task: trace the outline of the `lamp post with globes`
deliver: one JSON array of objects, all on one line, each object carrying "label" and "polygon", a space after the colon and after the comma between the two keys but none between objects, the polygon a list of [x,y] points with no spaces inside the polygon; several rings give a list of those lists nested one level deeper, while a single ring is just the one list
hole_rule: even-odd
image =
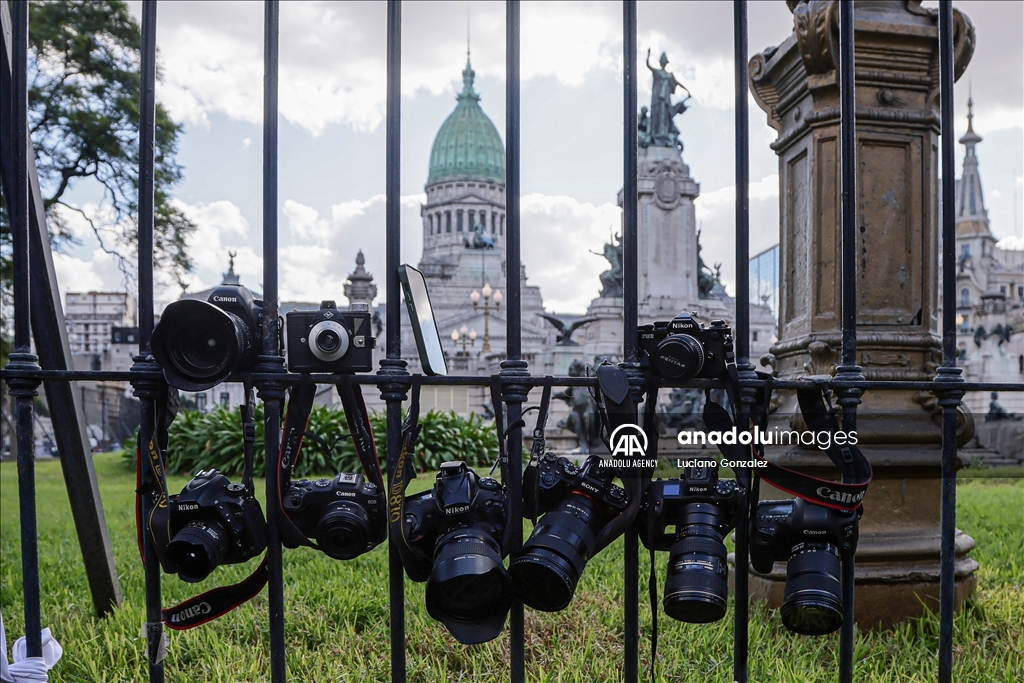
[{"label": "lamp post with globes", "polygon": [[[489,334],[489,316],[491,311],[497,311],[503,298],[501,291],[492,289],[489,283],[485,283],[481,291],[473,290],[470,296],[472,302],[475,310],[484,310],[484,332],[483,341],[481,349],[483,353],[489,353],[491,350]],[[493,300],[493,304],[489,303]]]},{"label": "lamp post with globes", "polygon": [[467,356],[467,346],[475,346],[475,342],[478,336],[476,330],[469,330],[465,324],[458,330],[453,330],[450,337],[455,344],[458,344],[461,339],[462,347],[462,356]]}]

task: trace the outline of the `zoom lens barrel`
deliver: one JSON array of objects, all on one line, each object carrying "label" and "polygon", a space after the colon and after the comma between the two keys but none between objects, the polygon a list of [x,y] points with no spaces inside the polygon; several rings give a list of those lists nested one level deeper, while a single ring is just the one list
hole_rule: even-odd
[{"label": "zoom lens barrel", "polygon": [[719,528],[720,509],[711,503],[691,503],[684,506],[681,523],[678,527],[679,539],[671,548],[663,605],[667,615],[677,620],[689,623],[706,623],[720,620],[725,614],[728,594],[726,550]]},{"label": "zoom lens barrel", "polygon": [[370,537],[370,521],[366,512],[361,506],[350,503],[342,502],[333,505],[327,510],[317,525],[315,532],[315,538],[320,549],[330,557],[341,560],[353,559],[367,550]]},{"label": "zoom lens barrel", "polygon": [[228,536],[222,525],[214,521],[197,521],[184,526],[169,542],[167,550],[171,561],[179,567],[178,575],[183,581],[194,583],[202,581],[218,566],[222,563],[227,552]]},{"label": "zoom lens barrel", "polygon": [[840,580],[841,563],[838,549],[830,543],[802,543],[794,546],[787,565],[787,577],[781,614],[783,624],[792,631],[804,635],[822,635],[833,632],[840,628],[844,614],[842,606],[842,586]]},{"label": "zoom lens barrel", "polygon": [[551,612],[562,610],[571,602],[577,583],[596,545],[595,525],[597,521],[597,503],[583,493],[572,493],[542,517],[519,554],[510,564],[509,570],[518,593],[525,604],[537,610]]}]

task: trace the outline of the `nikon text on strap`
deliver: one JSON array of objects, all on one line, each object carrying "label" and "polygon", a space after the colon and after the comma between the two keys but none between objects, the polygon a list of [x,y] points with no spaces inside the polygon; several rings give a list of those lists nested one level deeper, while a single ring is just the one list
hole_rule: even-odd
[{"label": "nikon text on strap", "polygon": [[403,425],[400,451],[392,469],[389,464],[388,513],[391,540],[410,579],[417,582],[426,581],[431,571],[432,559],[408,542],[405,535],[404,522],[405,491],[409,483],[416,475],[414,462],[415,446],[420,431],[419,418],[421,377],[414,374],[411,379],[411,402]]}]

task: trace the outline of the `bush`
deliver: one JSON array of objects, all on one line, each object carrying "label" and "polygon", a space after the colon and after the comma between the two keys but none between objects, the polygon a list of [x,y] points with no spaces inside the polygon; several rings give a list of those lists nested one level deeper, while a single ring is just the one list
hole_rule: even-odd
[{"label": "bush", "polygon": [[[229,476],[240,476],[244,466],[243,438],[240,410],[217,406],[207,413],[188,411],[179,414],[170,427],[166,467],[169,474],[191,474],[203,469],[216,469]],[[463,460],[473,467],[490,468],[497,456],[497,439],[493,425],[474,414],[465,419],[454,412],[429,411],[419,419],[422,427],[413,462],[419,472],[434,471],[446,460]],[[347,438],[348,426],[343,411],[314,405],[307,430],[333,446],[330,453],[314,440],[305,438],[299,460],[293,470],[293,476],[298,477],[362,471],[351,440]],[[263,405],[258,403],[256,410],[255,475],[261,477],[265,474],[263,416]],[[385,456],[385,413],[370,413],[370,420],[383,469]],[[135,442],[126,440],[124,456],[129,466],[134,468]]]}]

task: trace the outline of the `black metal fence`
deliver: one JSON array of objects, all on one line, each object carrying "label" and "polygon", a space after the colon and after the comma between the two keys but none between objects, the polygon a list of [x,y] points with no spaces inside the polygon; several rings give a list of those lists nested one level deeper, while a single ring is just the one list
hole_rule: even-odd
[{"label": "black metal fence", "polygon": [[[154,320],[153,259],[156,1],[144,0],[142,27],[139,226],[140,353],[129,373],[40,369],[30,343],[30,278],[42,259],[29,253],[30,189],[27,118],[28,4],[12,2],[12,31],[3,37],[11,65],[10,78],[4,78],[2,133],[13,141],[13,184],[5,186],[13,232],[15,350],[3,372],[16,406],[22,566],[28,656],[41,655],[41,627],[32,426],[34,395],[41,381],[129,380],[141,402],[140,443],[148,443],[154,428],[155,402],[164,379],[149,350]],[[941,99],[943,360],[934,381],[866,381],[856,363],[856,257],[854,249],[857,221],[855,161],[853,2],[842,0],[840,24],[842,204],[842,363],[829,386],[840,398],[844,430],[856,429],[857,406],[864,390],[909,389],[934,392],[942,408],[942,530],[938,681],[951,681],[954,628],[954,558],[956,458],[956,410],[965,391],[1024,391],[1024,384],[964,383],[956,366],[953,95],[953,18],[951,1],[939,1]],[[376,375],[313,377],[323,383],[353,382],[377,385],[387,406],[386,449],[390,474],[400,449],[401,407],[412,381],[401,348],[398,266],[400,255],[400,168],[401,1],[387,1],[386,218],[386,357]],[[286,372],[278,343],[278,58],[279,2],[265,2],[263,210],[264,296],[266,307],[263,352],[251,377],[264,403],[267,464],[276,459],[285,389],[300,377]],[[520,3],[506,3],[507,38],[506,107],[507,284],[507,357],[498,373],[510,424],[519,418],[530,390],[545,380],[532,374],[521,353],[520,238]],[[623,2],[623,175],[624,363],[637,404],[645,388],[637,359],[637,21],[635,0]],[[736,355],[744,401],[751,400],[762,383],[749,360],[749,252],[747,69],[747,2],[734,1],[736,225]],[[267,499],[271,681],[281,683],[287,679],[281,543],[278,534],[277,467],[267,466]],[[627,531],[623,572],[624,681],[638,681],[638,535]],[[164,667],[157,655],[162,643],[160,564],[146,534],[144,545],[149,681],[164,681]],[[748,637],[747,543],[744,519],[737,528],[734,630],[734,679],[747,681]],[[391,680],[406,681],[404,571],[395,548],[390,546]],[[843,563],[844,622],[840,632],[840,681],[853,681],[854,561]],[[511,432],[509,492],[518,546],[522,541],[522,433]],[[511,680],[525,681],[523,604],[514,604],[510,621]],[[492,376],[422,377],[423,384],[491,385]],[[559,386],[595,386],[594,378],[555,377]],[[694,381],[683,386],[719,388],[720,382]],[[796,389],[797,382],[776,380],[777,389]]]}]

